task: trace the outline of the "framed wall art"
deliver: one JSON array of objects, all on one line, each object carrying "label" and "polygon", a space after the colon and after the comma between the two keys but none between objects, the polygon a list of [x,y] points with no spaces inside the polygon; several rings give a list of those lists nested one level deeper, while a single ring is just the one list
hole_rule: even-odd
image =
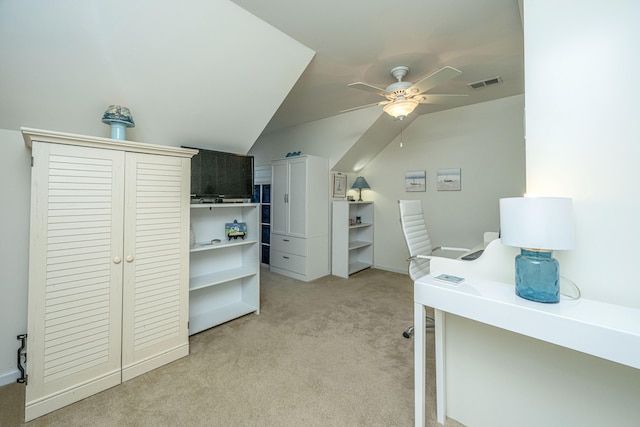
[{"label": "framed wall art", "polygon": [[405,191],[410,192],[426,192],[426,171],[410,171],[405,173]]},{"label": "framed wall art", "polygon": [[333,198],[346,198],[347,190],[347,175],[340,173],[333,173]]},{"label": "framed wall art", "polygon": [[437,191],[461,191],[461,168],[453,168],[451,169],[439,169],[437,172]]}]

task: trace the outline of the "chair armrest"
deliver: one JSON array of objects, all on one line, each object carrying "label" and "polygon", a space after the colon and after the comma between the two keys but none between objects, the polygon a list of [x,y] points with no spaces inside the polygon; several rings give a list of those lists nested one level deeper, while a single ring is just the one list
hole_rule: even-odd
[{"label": "chair armrest", "polygon": [[446,247],[442,246],[444,247],[437,247],[433,248],[433,251],[440,250],[460,251],[461,252],[468,252],[471,250],[467,248],[451,247]]},{"label": "chair armrest", "polygon": [[[452,251],[458,251],[464,253],[468,253],[469,249],[464,248],[450,247],[437,247],[432,250],[434,251],[438,250],[445,251],[449,250]],[[415,255],[407,259],[407,261],[411,261],[417,259],[415,258],[422,259],[445,258],[449,258],[447,257],[440,256],[434,255]]]}]

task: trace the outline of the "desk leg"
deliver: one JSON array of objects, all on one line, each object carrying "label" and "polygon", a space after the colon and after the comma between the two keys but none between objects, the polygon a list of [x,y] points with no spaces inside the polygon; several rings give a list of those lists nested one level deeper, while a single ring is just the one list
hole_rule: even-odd
[{"label": "desk leg", "polygon": [[446,413],[446,392],[445,369],[445,313],[439,310],[434,310],[435,332],[435,354],[436,376],[436,415],[438,423],[443,424],[445,423]]},{"label": "desk leg", "polygon": [[424,427],[426,422],[426,413],[425,409],[426,393],[426,349],[425,345],[426,337],[426,317],[425,307],[419,303],[414,303],[414,377],[415,399],[415,427]]}]

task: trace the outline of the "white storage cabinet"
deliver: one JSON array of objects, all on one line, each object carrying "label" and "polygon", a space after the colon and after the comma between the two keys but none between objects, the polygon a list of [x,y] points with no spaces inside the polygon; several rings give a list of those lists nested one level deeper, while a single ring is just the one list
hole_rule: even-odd
[{"label": "white storage cabinet", "polygon": [[188,354],[188,271],[190,159],[197,151],[162,146],[28,129],[22,129],[25,142],[32,150],[31,206],[28,301],[27,374],[25,417],[27,421],[84,398]]},{"label": "white storage cabinet", "polygon": [[310,281],[330,274],[329,257],[329,192],[328,163],[326,159],[308,155],[303,155],[272,161],[272,184],[271,205],[272,213],[271,236],[271,271],[303,281]]},{"label": "white storage cabinet", "polygon": [[[374,204],[370,201],[357,202],[341,201],[333,201],[332,228],[332,274],[341,277],[347,278],[352,274],[373,266],[373,233],[374,229],[373,212]],[[361,222],[356,222],[359,217]]]},{"label": "white storage cabinet", "polygon": [[[190,269],[189,292],[190,309],[189,322],[189,333],[193,334],[252,312],[259,313],[260,281],[259,254],[260,249],[259,234],[259,203],[223,203],[219,204],[191,204],[191,223],[196,241],[190,250]],[[235,221],[247,224],[247,233],[245,237],[228,239],[225,235],[225,224]]]}]

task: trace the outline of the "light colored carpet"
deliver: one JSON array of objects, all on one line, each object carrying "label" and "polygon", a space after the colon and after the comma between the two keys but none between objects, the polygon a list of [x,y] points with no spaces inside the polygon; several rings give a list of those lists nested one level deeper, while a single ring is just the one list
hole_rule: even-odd
[{"label": "light colored carpet", "polygon": [[[412,426],[414,422],[413,369],[413,340],[402,338],[402,330],[413,321],[412,283],[408,276],[375,269],[365,270],[346,279],[330,276],[308,283],[293,280],[262,269],[261,315],[251,314],[192,336],[189,356],[30,422],[27,426],[356,426]],[[23,426],[24,385],[12,384],[0,388],[0,426]],[[433,352],[428,353],[429,384],[427,406],[429,426],[436,426],[434,407]],[[448,420],[446,426],[460,426],[455,421]],[[430,331],[427,340],[434,339]]]}]

